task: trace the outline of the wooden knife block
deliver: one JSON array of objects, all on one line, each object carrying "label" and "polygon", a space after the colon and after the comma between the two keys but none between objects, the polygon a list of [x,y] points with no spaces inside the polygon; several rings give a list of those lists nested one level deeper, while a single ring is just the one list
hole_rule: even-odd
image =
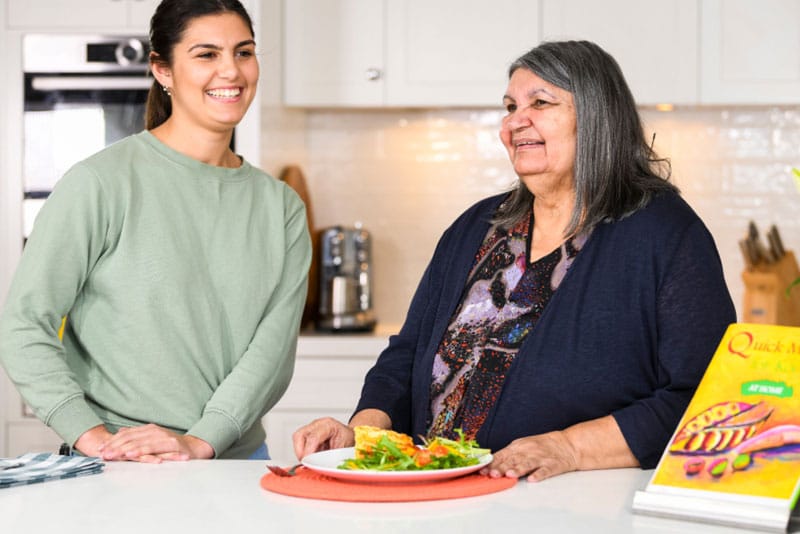
[{"label": "wooden knife block", "polygon": [[787,298],[786,291],[790,284],[800,276],[800,270],[794,255],[791,251],[786,251],[785,255],[777,262],[770,264],[762,264],[757,266],[752,270],[746,270],[741,274],[745,285],[743,318],[743,322],[792,326],[800,326],[800,287],[795,287]]}]

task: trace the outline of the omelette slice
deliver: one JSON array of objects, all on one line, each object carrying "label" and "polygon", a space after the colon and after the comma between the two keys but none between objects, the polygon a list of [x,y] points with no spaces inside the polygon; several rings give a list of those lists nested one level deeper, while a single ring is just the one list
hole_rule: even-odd
[{"label": "omelette slice", "polygon": [[397,446],[400,450],[409,455],[413,455],[416,449],[412,438],[405,434],[372,426],[363,425],[354,427],[355,439],[355,458],[360,459],[369,456],[380,439],[384,436]]}]

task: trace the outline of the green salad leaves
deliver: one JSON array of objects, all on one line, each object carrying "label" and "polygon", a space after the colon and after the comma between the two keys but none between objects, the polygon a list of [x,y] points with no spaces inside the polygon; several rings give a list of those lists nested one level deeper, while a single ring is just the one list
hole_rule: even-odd
[{"label": "green salad leaves", "polygon": [[430,441],[426,441],[424,446],[411,446],[405,441],[399,443],[391,439],[389,435],[382,435],[372,447],[356,447],[362,451],[356,458],[346,460],[337,468],[348,470],[405,471],[432,470],[456,468],[478,464],[483,456],[489,453],[489,449],[480,448],[474,440],[467,440],[460,429],[455,429],[460,439],[454,440],[441,437],[437,437]]}]

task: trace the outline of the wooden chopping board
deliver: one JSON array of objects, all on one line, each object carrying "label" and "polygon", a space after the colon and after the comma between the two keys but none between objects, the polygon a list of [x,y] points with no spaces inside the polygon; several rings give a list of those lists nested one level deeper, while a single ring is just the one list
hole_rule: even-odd
[{"label": "wooden chopping board", "polygon": [[316,318],[319,302],[319,290],[318,286],[319,270],[319,234],[314,225],[312,205],[306,181],[302,171],[299,166],[289,165],[282,170],[280,178],[299,195],[306,207],[307,222],[312,242],[312,258],[308,280],[308,294],[302,318],[301,327],[309,326]]}]

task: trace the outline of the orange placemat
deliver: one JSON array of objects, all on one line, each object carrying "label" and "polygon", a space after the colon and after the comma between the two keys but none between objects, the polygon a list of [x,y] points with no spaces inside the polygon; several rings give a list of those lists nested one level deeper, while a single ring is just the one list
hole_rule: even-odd
[{"label": "orange placemat", "polygon": [[301,466],[293,477],[281,477],[267,472],[260,480],[261,487],[266,490],[286,495],[305,498],[340,501],[363,502],[402,502],[436,500],[468,497],[497,492],[513,487],[518,481],[513,478],[492,478],[477,473],[440,481],[407,483],[377,483],[345,481],[323,475]]}]

